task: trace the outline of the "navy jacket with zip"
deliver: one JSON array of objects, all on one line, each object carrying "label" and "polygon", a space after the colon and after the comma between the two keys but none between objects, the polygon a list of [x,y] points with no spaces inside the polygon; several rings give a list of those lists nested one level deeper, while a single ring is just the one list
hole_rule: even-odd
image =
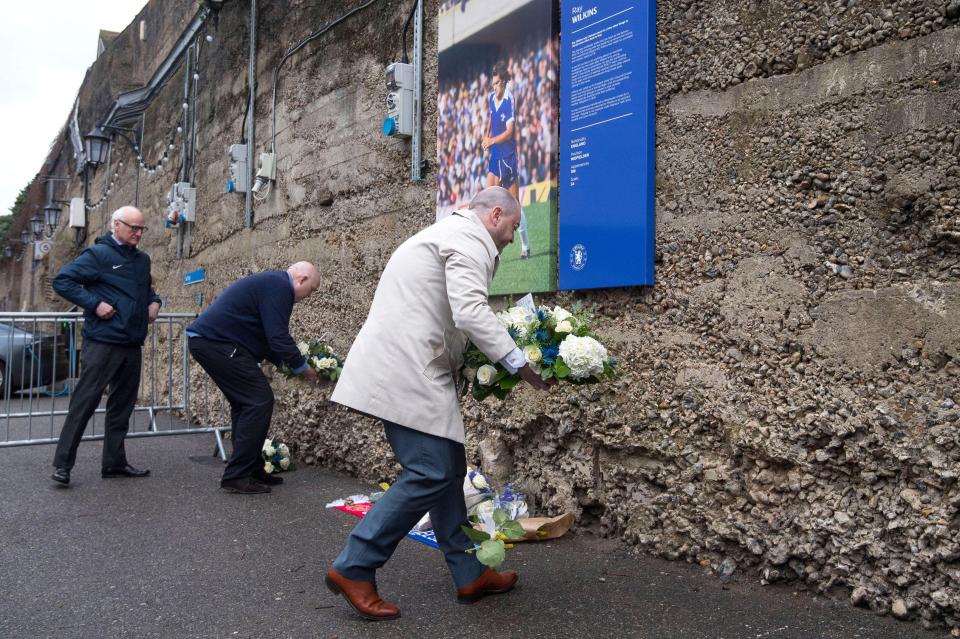
[{"label": "navy jacket with zip", "polygon": [[266,271],[247,276],[229,285],[199,317],[186,328],[186,333],[197,335],[210,340],[231,343],[244,349],[258,362],[266,359],[276,365],[287,364],[293,371],[300,368],[306,363],[289,331],[289,322],[295,302],[295,292],[288,273],[284,271]]},{"label": "navy jacket with zip", "polygon": [[[162,302],[151,286],[151,268],[149,256],[135,247],[117,243],[110,232],[100,237],[60,271],[53,281],[53,288],[61,296],[84,309],[83,338],[98,342],[123,345],[142,345],[146,337],[148,326],[148,305]],[[117,311],[110,320],[102,320],[96,314],[96,309],[100,302],[107,302]]]}]

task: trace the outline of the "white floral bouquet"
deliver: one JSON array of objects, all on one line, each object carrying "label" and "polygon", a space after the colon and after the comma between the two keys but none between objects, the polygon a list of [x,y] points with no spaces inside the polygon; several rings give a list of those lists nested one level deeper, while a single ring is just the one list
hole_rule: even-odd
[{"label": "white floral bouquet", "polygon": [[286,444],[276,439],[266,439],[262,449],[262,457],[264,460],[264,471],[269,474],[295,469],[290,458],[290,450]]},{"label": "white floral bouquet", "polygon": [[[596,383],[604,377],[613,379],[616,360],[590,331],[590,315],[584,311],[571,312],[558,306],[533,308],[524,306],[515,306],[497,315],[524,354],[527,364],[545,380],[554,379],[575,384]],[[468,344],[464,356],[463,377],[471,388],[474,399],[481,400],[492,394],[503,400],[520,380],[519,375],[509,373],[501,364],[491,362],[474,344]]]},{"label": "white floral bouquet", "polygon": [[[306,360],[307,365],[313,369],[321,380],[336,381],[342,373],[343,359],[338,355],[325,343],[316,339],[298,343],[298,349]],[[288,378],[298,377],[288,366],[284,365],[278,370]]]}]

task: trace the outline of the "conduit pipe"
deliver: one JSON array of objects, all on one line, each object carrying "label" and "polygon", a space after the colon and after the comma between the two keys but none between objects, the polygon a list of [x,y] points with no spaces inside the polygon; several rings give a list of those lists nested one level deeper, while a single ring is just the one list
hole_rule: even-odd
[{"label": "conduit pipe", "polygon": [[245,209],[244,222],[246,228],[253,228],[253,193],[251,187],[254,182],[254,157],[255,137],[254,114],[256,87],[256,38],[257,16],[257,0],[251,0],[250,31],[250,44],[248,74],[249,96],[247,114],[247,188],[245,194]]}]

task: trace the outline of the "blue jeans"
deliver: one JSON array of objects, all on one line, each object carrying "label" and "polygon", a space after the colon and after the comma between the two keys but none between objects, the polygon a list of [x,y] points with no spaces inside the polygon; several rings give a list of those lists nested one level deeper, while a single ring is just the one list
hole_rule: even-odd
[{"label": "blue jeans", "polygon": [[457,442],[384,421],[386,436],[403,471],[398,479],[351,532],[344,548],[334,562],[334,569],[348,579],[373,581],[376,570],[386,563],[403,537],[415,526],[425,513],[429,512],[438,543],[457,587],[463,587],[479,577],[484,569],[473,555],[464,551],[474,546],[459,526],[468,524],[463,489],[466,466],[464,446]]}]

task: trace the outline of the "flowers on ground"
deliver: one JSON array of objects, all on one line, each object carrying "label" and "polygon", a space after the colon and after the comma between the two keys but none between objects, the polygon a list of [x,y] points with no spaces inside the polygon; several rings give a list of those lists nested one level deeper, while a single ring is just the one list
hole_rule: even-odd
[{"label": "flowers on ground", "polygon": [[[581,311],[572,312],[558,306],[533,308],[515,306],[496,314],[523,353],[526,363],[545,380],[554,379],[576,384],[594,383],[604,378],[613,378],[616,361],[591,331],[589,314]],[[469,344],[464,354],[463,378],[472,389],[473,398],[481,400],[492,394],[503,400],[520,380],[518,375],[509,373],[501,364],[492,362],[473,344]]]},{"label": "flowers on ground", "polygon": [[262,457],[264,461],[264,471],[268,474],[290,470],[294,468],[290,458],[290,451],[287,445],[276,439],[268,439],[265,440],[262,450]]},{"label": "flowers on ground", "polygon": [[[307,365],[313,369],[321,380],[336,381],[342,372],[343,360],[328,345],[317,339],[297,343],[298,348],[306,360]],[[288,366],[284,365],[279,368],[279,372],[288,378],[299,377]]]},{"label": "flowers on ground", "polygon": [[529,516],[527,506],[522,494],[514,492],[512,485],[508,485],[502,493],[492,493],[483,475],[476,471],[469,471],[468,476],[472,485],[479,489],[478,482],[487,487],[485,492],[493,497],[479,502],[469,509],[469,521],[472,526],[462,526],[463,530],[478,547],[466,552],[476,552],[476,557],[481,564],[495,568],[505,560],[505,551],[513,546],[510,542],[524,537],[524,530],[519,520]]}]

